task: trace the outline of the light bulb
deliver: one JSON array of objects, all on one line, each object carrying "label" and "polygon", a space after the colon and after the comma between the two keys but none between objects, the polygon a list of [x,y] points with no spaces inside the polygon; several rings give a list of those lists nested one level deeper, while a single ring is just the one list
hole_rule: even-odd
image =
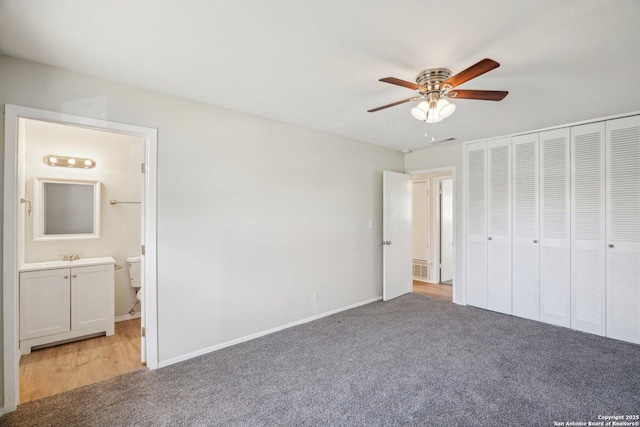
[{"label": "light bulb", "polygon": [[73,158],[69,158],[67,161],[68,164],[70,165],[74,165],[76,162],[77,161]]},{"label": "light bulb", "polygon": [[57,159],[57,158],[52,156],[48,158],[49,162],[49,163],[54,164],[56,164],[58,160]]},{"label": "light bulb", "polygon": [[439,116],[443,119],[448,117],[454,112],[456,108],[455,104],[451,103],[444,99],[440,99],[438,102],[439,106],[439,113],[438,111]]},{"label": "light bulb", "polygon": [[87,167],[91,166],[92,165],[92,161],[87,159],[87,160],[84,161],[84,165]]},{"label": "light bulb", "polygon": [[415,107],[411,109],[411,113],[413,117],[421,121],[425,121],[427,118],[427,113],[429,108],[429,104],[425,101],[423,101],[420,103]]}]

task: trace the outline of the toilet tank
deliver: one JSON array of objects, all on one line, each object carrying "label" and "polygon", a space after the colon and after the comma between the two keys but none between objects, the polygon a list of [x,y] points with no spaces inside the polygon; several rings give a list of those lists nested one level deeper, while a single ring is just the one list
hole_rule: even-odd
[{"label": "toilet tank", "polygon": [[127,258],[128,267],[130,282],[131,287],[135,288],[139,288],[142,286],[141,281],[141,256],[131,257]]}]

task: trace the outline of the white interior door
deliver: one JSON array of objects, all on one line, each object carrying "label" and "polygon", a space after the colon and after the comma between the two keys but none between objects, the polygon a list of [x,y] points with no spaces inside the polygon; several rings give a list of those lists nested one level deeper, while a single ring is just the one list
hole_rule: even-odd
[{"label": "white interior door", "polygon": [[604,122],[571,127],[571,286],[571,325],[573,329],[605,336],[605,180]]},{"label": "white interior door", "polygon": [[486,143],[483,141],[466,145],[465,169],[466,207],[465,219],[466,227],[466,252],[465,272],[467,304],[486,309],[488,304],[487,277],[487,201],[486,194],[487,190]]},{"label": "white interior door", "polygon": [[511,224],[511,152],[510,137],[487,141],[488,155],[488,258],[487,271],[488,309],[507,314],[512,314],[512,305]]},{"label": "white interior door", "polygon": [[540,160],[541,164],[540,209],[540,320],[547,323],[566,327],[570,326],[571,249],[570,244],[570,134],[568,128],[564,128],[540,133]]},{"label": "white interior door", "polygon": [[411,176],[406,174],[384,171],[383,176],[383,300],[386,301],[408,293],[412,293],[412,183]]},{"label": "white interior door", "polygon": [[538,133],[512,137],[513,164],[513,249],[512,256],[513,270],[512,303],[513,315],[539,321],[539,180],[538,145]]},{"label": "white interior door", "polygon": [[606,240],[607,244],[606,255],[606,336],[640,344],[640,116],[606,121]]},{"label": "white interior door", "polygon": [[440,282],[445,282],[453,279],[453,180],[449,178],[441,181],[440,223],[440,262],[441,266],[440,271]]}]

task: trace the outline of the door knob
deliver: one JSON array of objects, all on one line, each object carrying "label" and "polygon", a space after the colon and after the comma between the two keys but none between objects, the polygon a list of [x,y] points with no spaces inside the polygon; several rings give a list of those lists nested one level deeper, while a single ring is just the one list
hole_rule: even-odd
[{"label": "door knob", "polygon": [[613,244],[609,244],[608,247],[610,248],[614,248],[614,245]]}]

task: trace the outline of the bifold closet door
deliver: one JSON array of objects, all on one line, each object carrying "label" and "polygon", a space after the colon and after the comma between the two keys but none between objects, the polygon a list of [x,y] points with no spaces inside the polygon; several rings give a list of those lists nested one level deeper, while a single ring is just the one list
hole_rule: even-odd
[{"label": "bifold closet door", "polygon": [[640,115],[606,122],[606,228],[606,336],[640,344]]},{"label": "bifold closet door", "polygon": [[538,133],[512,137],[513,165],[513,241],[512,260],[513,264],[512,301],[513,315],[539,321],[540,316],[539,303],[539,174],[538,147]]},{"label": "bifold closet door", "polygon": [[466,301],[468,305],[484,308],[488,308],[487,297],[487,193],[486,189],[487,177],[487,155],[486,142],[479,142],[466,145],[466,212],[465,216],[466,230],[466,266],[465,270],[466,288]]},{"label": "bifold closet door", "polygon": [[510,315],[512,311],[511,279],[512,275],[511,266],[511,153],[510,137],[487,141],[488,159],[488,243],[487,278],[488,300],[488,309]]},{"label": "bifold closet door", "polygon": [[573,329],[605,336],[605,166],[604,121],[580,126],[572,127],[570,131],[571,135],[571,325]]},{"label": "bifold closet door", "polygon": [[569,328],[571,303],[570,295],[571,278],[570,193],[570,128],[541,132],[539,136],[540,152],[540,305],[540,321]]}]

